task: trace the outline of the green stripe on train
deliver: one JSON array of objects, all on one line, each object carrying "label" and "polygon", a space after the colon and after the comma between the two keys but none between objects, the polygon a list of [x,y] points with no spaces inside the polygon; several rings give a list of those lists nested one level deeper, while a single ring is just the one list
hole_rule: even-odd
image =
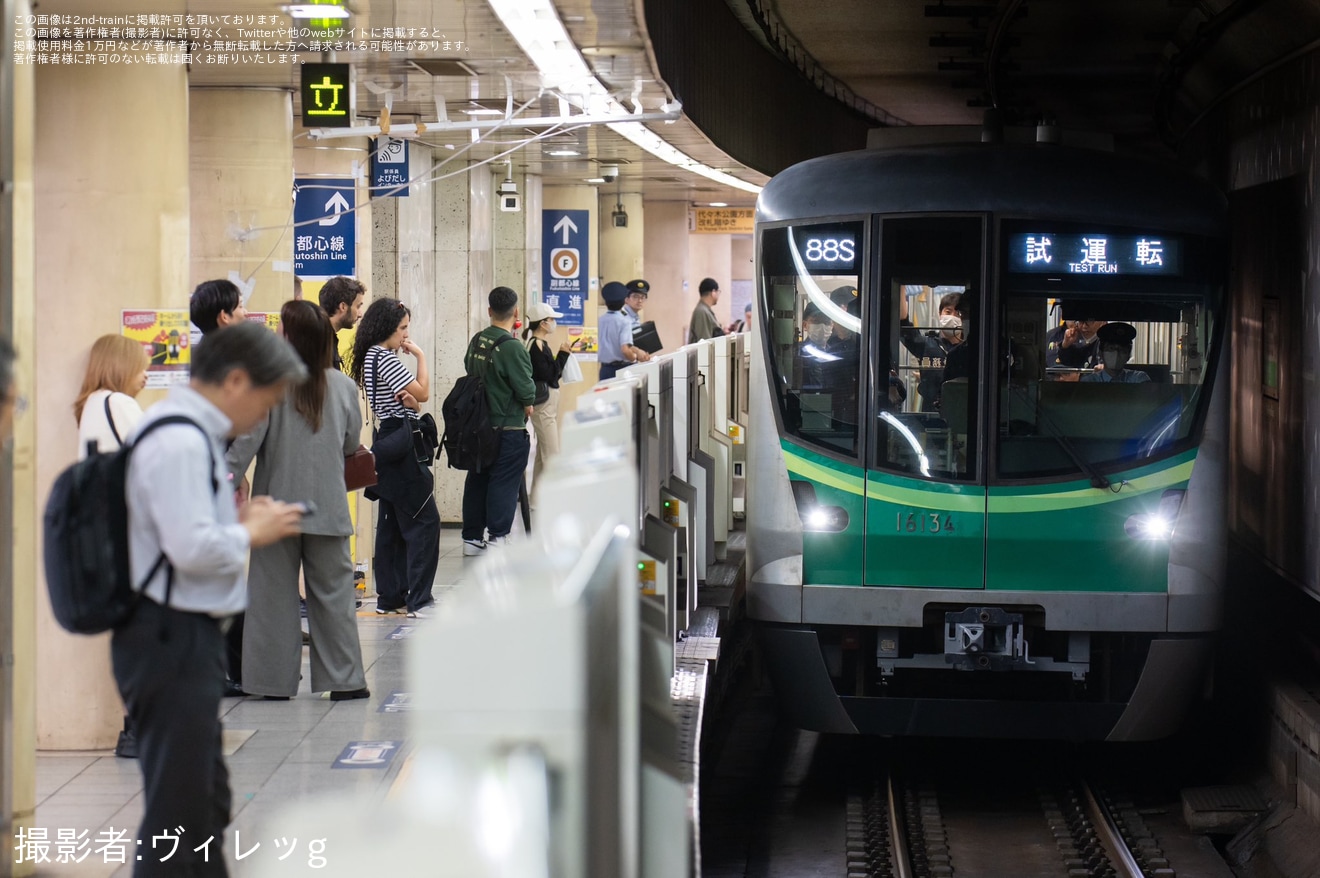
[{"label": "green stripe on train", "polygon": [[[979,512],[987,501],[981,486],[932,481],[924,482],[911,477],[864,470],[858,465],[844,463],[781,440],[787,470],[790,474],[879,502],[951,512]],[[1011,487],[997,486],[989,490],[989,513],[1023,513],[1057,511],[1096,506],[1128,499],[1139,494],[1185,486],[1190,477],[1197,451],[1193,449],[1179,455],[1122,473],[1111,474],[1112,486],[1106,489],[1092,488],[1087,480]]]}]

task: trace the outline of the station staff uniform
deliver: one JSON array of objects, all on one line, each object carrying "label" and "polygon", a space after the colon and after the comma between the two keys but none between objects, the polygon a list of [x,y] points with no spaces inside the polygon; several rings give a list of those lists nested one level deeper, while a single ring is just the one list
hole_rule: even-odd
[{"label": "station staff uniform", "polygon": [[[619,369],[627,367],[632,362],[626,359],[622,349],[624,345],[631,345],[632,340],[633,324],[621,309],[607,311],[600,315],[598,325],[599,338],[598,345],[598,357],[600,365],[600,380],[604,381],[615,377]],[[619,282],[609,282],[602,289],[602,298],[608,304],[618,304],[624,302],[628,294],[627,288]]]},{"label": "station staff uniform", "polygon": [[[645,297],[649,295],[649,283],[643,279],[635,279],[629,281],[625,286],[629,294],[640,293]],[[626,301],[622,310],[629,320],[634,334],[640,329],[642,321],[638,312],[633,309]]]}]

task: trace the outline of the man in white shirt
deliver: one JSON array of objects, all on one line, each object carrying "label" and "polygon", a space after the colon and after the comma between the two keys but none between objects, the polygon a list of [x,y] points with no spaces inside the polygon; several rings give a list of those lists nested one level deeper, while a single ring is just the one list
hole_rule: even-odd
[{"label": "man in white shirt", "polygon": [[[250,548],[270,544],[299,532],[302,506],[255,496],[239,512],[226,476],[224,449],[227,439],[251,431],[284,396],[289,386],[305,379],[307,371],[293,348],[259,324],[245,322],[209,333],[192,351],[191,384],[175,388],[145,415],[138,432],[161,417],[183,415],[195,423],[167,424],[145,436],[130,460],[126,484],[132,578],[145,595],[129,620],[114,631],[111,643],[114,676],[137,730],[144,783],[144,812],[134,876],[169,874],[226,875],[220,844],[231,813],[228,774],[221,753],[219,707],[225,680],[223,628],[229,617],[245,609],[247,598],[245,568]],[[165,864],[160,861],[170,849],[153,850],[153,836],[182,834],[185,840]],[[201,847],[210,836],[213,846]]]}]

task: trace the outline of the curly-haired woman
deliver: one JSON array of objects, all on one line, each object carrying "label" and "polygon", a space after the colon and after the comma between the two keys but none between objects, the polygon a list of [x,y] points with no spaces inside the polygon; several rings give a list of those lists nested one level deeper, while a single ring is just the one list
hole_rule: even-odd
[{"label": "curly-haired woman", "polygon": [[[433,451],[421,437],[419,405],[429,399],[429,376],[425,354],[407,335],[411,312],[398,299],[384,298],[373,301],[357,325],[351,368],[352,377],[363,390],[376,423],[372,431],[378,482],[366,495],[379,501],[374,557],[378,614],[405,613],[411,617],[424,616],[433,601],[432,590],[439,559],[439,515],[434,498],[434,479],[428,467]],[[400,359],[401,350],[415,357],[416,375]]]}]

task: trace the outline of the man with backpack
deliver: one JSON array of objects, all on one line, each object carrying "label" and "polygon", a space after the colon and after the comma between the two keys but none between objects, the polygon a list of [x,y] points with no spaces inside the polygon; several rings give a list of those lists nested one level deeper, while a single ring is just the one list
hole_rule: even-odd
[{"label": "man with backpack", "polygon": [[[305,380],[306,370],[292,346],[260,325],[245,322],[208,333],[192,352],[191,380],[148,411],[132,440],[125,481],[131,582],[144,594],[127,620],[114,629],[111,645],[114,677],[137,730],[144,785],[144,815],[139,831],[141,857],[133,874],[226,874],[220,844],[230,817],[231,793],[221,750],[220,703],[225,681],[223,628],[247,603],[246,565],[250,548],[271,544],[299,532],[303,507],[254,496],[239,512],[228,484],[224,450],[227,439],[251,431],[284,396],[289,386]],[[151,839],[182,827],[194,842],[181,844],[166,865]],[[198,847],[209,837],[216,839],[214,848]],[[168,417],[172,422],[153,428],[153,423]]]},{"label": "man with backpack", "polygon": [[469,344],[464,363],[468,375],[480,378],[484,383],[490,426],[495,431],[497,447],[492,464],[470,468],[466,479],[462,507],[464,556],[482,555],[490,546],[500,547],[506,545],[516,512],[523,473],[528,461],[530,445],[526,424],[532,413],[535,391],[530,359],[526,348],[515,341],[512,334],[518,320],[518,295],[511,288],[500,286],[489,292],[488,301],[491,325],[473,337]]}]

